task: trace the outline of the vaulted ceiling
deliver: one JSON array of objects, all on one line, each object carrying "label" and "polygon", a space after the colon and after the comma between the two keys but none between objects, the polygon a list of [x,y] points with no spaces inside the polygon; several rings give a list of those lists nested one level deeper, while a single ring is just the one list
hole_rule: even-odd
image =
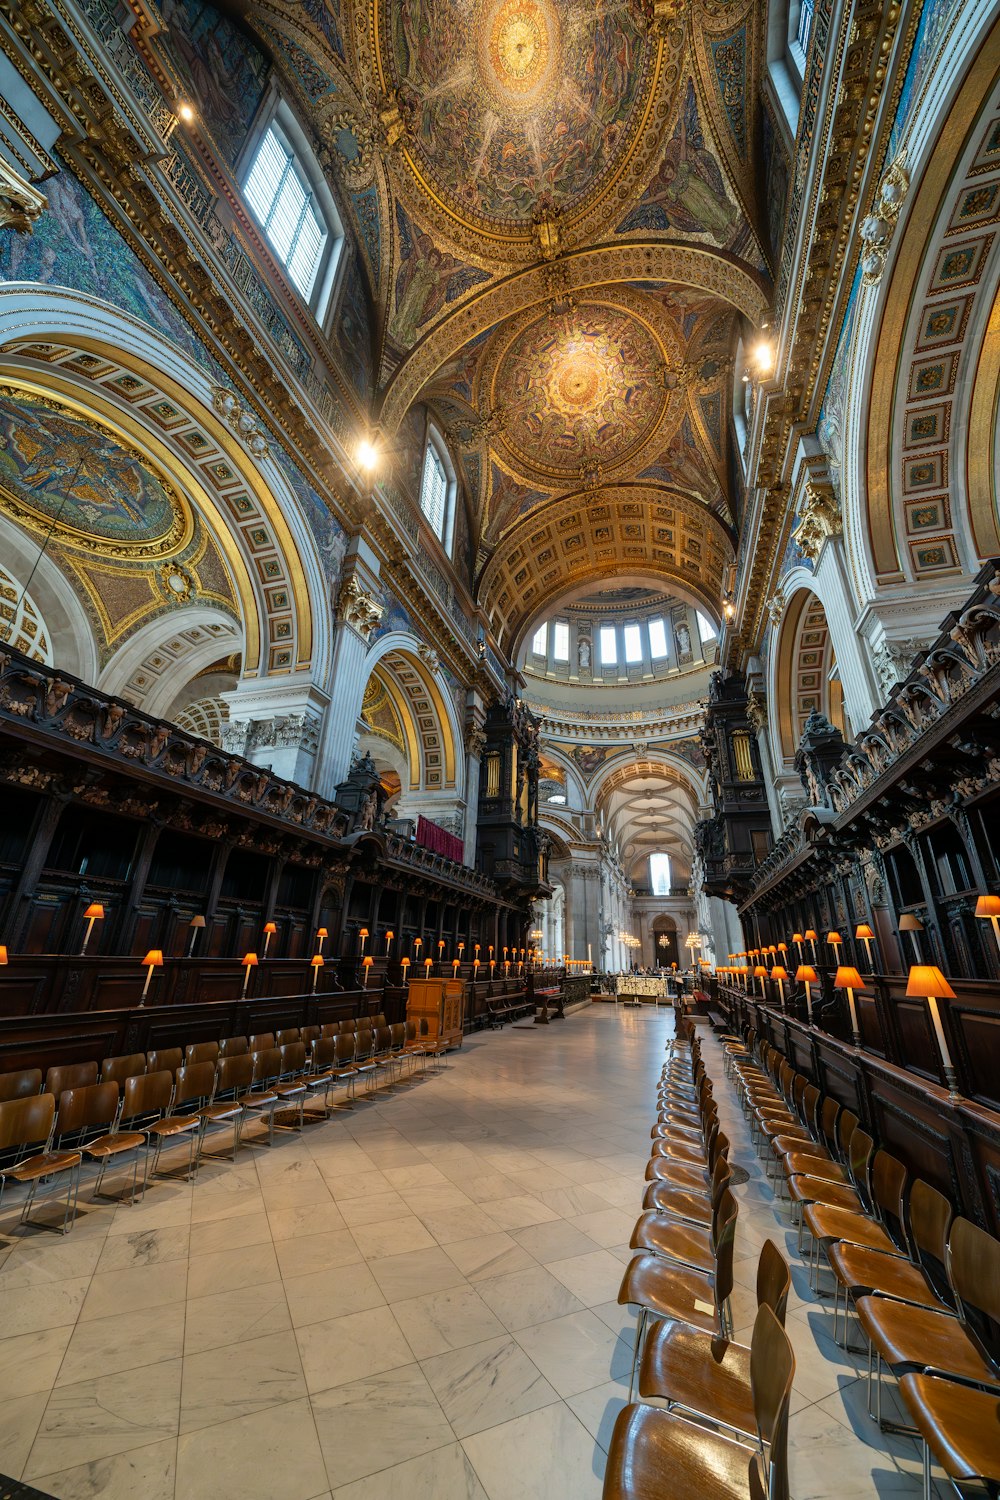
[{"label": "vaulted ceiling", "polygon": [[[502,639],[522,632],[538,602],[525,602],[514,553],[530,557],[534,583],[550,602],[579,577],[581,559],[596,573],[635,572],[640,551],[649,574],[682,581],[699,596],[719,599],[738,514],[729,444],[733,354],[739,337],[765,317],[770,285],[768,234],[760,189],[758,95],[763,43],[762,0],[243,0],[237,7],[271,53],[312,124],[362,250],[377,334],[372,419],[390,448],[418,403],[429,407],[451,441],[467,498],[480,601]],[[553,542],[551,567],[537,567],[543,536]],[[619,510],[627,493],[631,522]]]}]

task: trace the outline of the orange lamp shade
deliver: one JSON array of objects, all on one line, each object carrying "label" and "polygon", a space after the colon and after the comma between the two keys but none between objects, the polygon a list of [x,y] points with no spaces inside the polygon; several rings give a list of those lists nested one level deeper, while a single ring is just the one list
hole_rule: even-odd
[{"label": "orange lamp shade", "polygon": [[363,958],[362,963],[363,967],[368,968],[373,965],[373,959],[371,955],[368,955]]},{"label": "orange lamp shade", "polygon": [[907,998],[955,998],[954,992],[940,970],[936,966],[913,965],[909,971],[906,993]]},{"label": "orange lamp shade", "polygon": [[762,966],[755,967],[753,972],[755,978],[765,978],[769,975],[766,967]]},{"label": "orange lamp shade", "polygon": [[263,929],[265,934],[269,934],[274,935],[277,931],[277,925],[273,922],[266,922]]},{"label": "orange lamp shade", "polygon": [[804,934],[804,940],[811,941],[815,941],[817,937],[816,931],[812,929],[808,929]]},{"label": "orange lamp shade", "polygon": [[843,940],[839,932],[833,931],[827,932],[826,942],[833,946],[842,945]]},{"label": "orange lamp shade", "polygon": [[411,960],[407,957],[403,957],[401,961],[401,967],[405,969],[410,966]]},{"label": "orange lamp shade", "polygon": [[807,982],[812,983],[819,983],[818,974],[814,967],[807,965],[802,965],[797,968],[795,976],[796,982],[801,983]]},{"label": "orange lamp shade", "polygon": [[163,955],[162,950],[149,950],[142,961],[143,966],[152,967],[158,967],[163,965]]},{"label": "orange lamp shade", "polygon": [[775,953],[778,951],[776,945],[772,945],[766,950],[770,953]]},{"label": "orange lamp shade", "polygon": [[803,938],[803,934],[795,932],[792,938],[793,943],[800,943],[804,940]]},{"label": "orange lamp shade", "polygon": [[244,967],[253,967],[258,965],[258,957],[256,953],[248,952],[244,956],[241,962]]},{"label": "orange lamp shade", "polygon": [[786,968],[775,964],[771,971],[771,978],[775,980],[779,980],[783,981],[789,978]]},{"label": "orange lamp shade", "polygon": [[369,937],[369,929],[362,927],[359,931],[359,936],[365,938]]},{"label": "orange lamp shade", "polygon": [[788,950],[786,943],[779,943],[777,946],[777,951],[780,953],[786,953]]},{"label": "orange lamp shade", "polygon": [[858,971],[854,968],[843,966],[839,966],[834,981],[834,987],[839,989],[864,990],[864,982]]},{"label": "orange lamp shade", "polygon": [[975,917],[986,919],[1000,917],[1000,896],[987,894],[978,897],[975,913]]},{"label": "orange lamp shade", "polygon": [[204,929],[206,925],[206,918],[202,915],[194,915],[190,921],[190,927],[199,930]]},{"label": "orange lamp shade", "polygon": [[105,915],[104,906],[99,903],[94,903],[89,905],[84,914],[85,919],[103,919]]},{"label": "orange lamp shade", "polygon": [[925,930],[922,922],[914,913],[905,913],[901,915],[899,922],[899,931],[919,932]]},{"label": "orange lamp shade", "polygon": [[0,945],[0,966],[6,966],[8,963],[8,953],[6,945]]},{"label": "orange lamp shade", "polygon": [[855,940],[873,939],[875,935],[871,927],[866,924],[860,924],[856,927]]},{"label": "orange lamp shade", "polygon": [[320,954],[316,954],[311,958],[310,963],[312,967],[317,969],[321,967],[325,966],[325,958]]},{"label": "orange lamp shade", "polygon": [[317,930],[316,936],[322,938],[326,938],[328,935],[328,928],[322,927]]}]

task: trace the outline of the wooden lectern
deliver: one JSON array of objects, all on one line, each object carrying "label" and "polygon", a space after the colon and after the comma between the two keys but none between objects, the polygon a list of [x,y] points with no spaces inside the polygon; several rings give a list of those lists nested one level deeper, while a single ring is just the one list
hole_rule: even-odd
[{"label": "wooden lectern", "polygon": [[406,1018],[416,1023],[417,1040],[440,1041],[447,1048],[460,1047],[463,1041],[464,1029],[465,983],[459,979],[430,978],[426,979],[412,979],[408,987]]}]

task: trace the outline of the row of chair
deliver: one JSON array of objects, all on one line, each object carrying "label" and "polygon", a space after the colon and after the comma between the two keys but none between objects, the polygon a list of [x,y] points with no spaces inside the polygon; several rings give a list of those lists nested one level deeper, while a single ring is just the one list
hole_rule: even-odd
[{"label": "row of chair", "polygon": [[414,1022],[369,1026],[364,1019],[356,1025],[309,1028],[294,1032],[259,1034],[105,1059],[99,1070],[96,1062],[50,1067],[41,1093],[41,1069],[0,1076],[8,1096],[0,1102],[0,1198],[8,1181],[28,1188],[20,1219],[27,1222],[40,1183],[58,1179],[66,1188],[62,1230],[68,1232],[75,1214],[83,1161],[99,1165],[93,1194],[100,1195],[108,1166],[131,1158],[131,1203],[158,1172],[162,1147],[185,1138],[188,1144],[187,1177],[196,1176],[209,1132],[226,1131],[235,1161],[249,1120],[264,1119],[267,1144],[273,1144],[275,1123],[288,1117],[297,1129],[303,1128],[307,1108],[328,1119],[332,1092],[340,1086],[346,1103],[352,1106],[359,1078],[371,1089],[386,1079],[389,1090],[402,1071],[441,1056],[442,1044],[419,1036]]},{"label": "row of chair", "polygon": [[[757,1311],[750,1346],[734,1343],[731,1306],[737,1204],[730,1187],[729,1142],[720,1132],[717,1110],[693,1025],[680,1017],[661,1077],[643,1207],[630,1243],[638,1252],[625,1271],[618,1301],[636,1307],[638,1316],[628,1405],[618,1417],[610,1446],[604,1486],[605,1500],[716,1500],[787,1500],[787,1422],[795,1358],[783,1324],[791,1281],[785,1260],[769,1240],[764,1244],[757,1271]],[[667,1402],[667,1410],[646,1404],[655,1399]],[[638,1364],[638,1402],[632,1402]]]},{"label": "row of chair", "polygon": [[[956,1487],[971,1484],[995,1494],[1000,1484],[1000,1241],[956,1213],[948,1199],[924,1179],[911,1178],[904,1163],[877,1145],[856,1117],[797,1073],[781,1053],[750,1033],[746,1040],[729,1038],[726,1051],[759,1152],[787,1192],[803,1234],[810,1235],[810,1262],[816,1290],[824,1264],[834,1279],[834,1336],[838,1334],[841,1297],[844,1309],[844,1344],[849,1343],[851,1307],[867,1340],[869,1357],[869,1412],[883,1429],[909,1432],[922,1438],[924,1495],[930,1497],[932,1453]],[[882,1413],[882,1370],[893,1373],[913,1427],[884,1420]]]}]

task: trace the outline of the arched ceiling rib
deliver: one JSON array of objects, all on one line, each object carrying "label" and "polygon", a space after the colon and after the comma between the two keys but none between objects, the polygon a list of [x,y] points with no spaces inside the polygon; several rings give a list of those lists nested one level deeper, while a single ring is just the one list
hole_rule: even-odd
[{"label": "arched ceiling rib", "polygon": [[[413,451],[406,434],[415,408],[427,405],[451,446],[466,497],[481,601],[506,647],[539,594],[643,563],[716,607],[737,509],[729,438],[733,357],[738,339],[767,316],[770,256],[760,179],[759,87],[764,55],[764,0],[689,0],[682,6],[647,0],[260,0],[231,0],[267,47],[310,124],[366,270],[376,371],[370,417],[388,455]],[[527,604],[514,557],[524,544],[531,554]]]}]

